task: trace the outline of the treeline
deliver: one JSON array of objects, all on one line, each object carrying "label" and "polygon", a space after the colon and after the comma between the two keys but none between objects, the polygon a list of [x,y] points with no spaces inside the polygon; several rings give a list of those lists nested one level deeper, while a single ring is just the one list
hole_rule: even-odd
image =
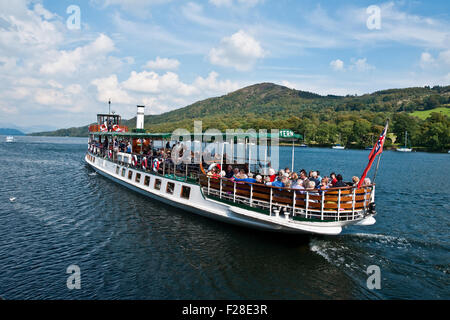
[{"label": "treeline", "polygon": [[[256,129],[289,129],[304,135],[304,142],[323,146],[338,143],[355,148],[362,148],[373,145],[382,131],[387,119],[390,123],[386,145],[388,147],[394,144],[403,144],[406,130],[408,134],[408,146],[420,147],[430,151],[445,151],[450,150],[450,118],[440,113],[433,113],[424,121],[405,112],[395,113],[376,113],[368,111],[352,112],[337,112],[329,109],[327,112],[316,113],[311,111],[306,111],[296,116],[291,116],[286,119],[278,119],[270,120],[261,118],[254,114],[248,114],[244,117],[232,116],[219,119],[207,117],[201,119],[203,130],[214,128],[224,132],[229,128]],[[193,133],[193,121],[189,119],[167,124],[155,125],[151,127],[153,132],[171,132],[178,128],[185,128]]]}]

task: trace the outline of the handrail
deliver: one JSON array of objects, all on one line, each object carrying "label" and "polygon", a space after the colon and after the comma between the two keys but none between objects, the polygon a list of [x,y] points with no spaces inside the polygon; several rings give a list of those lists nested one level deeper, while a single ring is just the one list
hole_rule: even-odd
[{"label": "handrail", "polygon": [[[299,189],[286,187],[282,187],[267,185],[263,183],[256,183],[244,181],[237,181],[237,183],[242,184],[254,185],[267,187],[268,188],[291,191],[311,191],[311,192],[315,191],[326,192],[343,190],[362,189],[372,187],[376,185],[377,184],[372,184],[364,185],[359,188],[357,186],[335,187],[331,187],[324,190],[320,189]],[[229,181],[234,181],[234,180],[222,177],[213,178],[218,181],[219,179]]]},{"label": "handrail", "polygon": [[[199,175],[199,183],[202,188],[205,188],[205,193],[209,196],[217,197],[224,200],[230,199],[230,200],[257,208],[268,210],[269,214],[275,212],[277,217],[282,210],[286,219],[294,219],[298,215],[307,219],[342,221],[353,220],[361,218],[365,216],[367,212],[372,212],[369,205],[373,196],[373,184],[359,188],[353,186],[330,188],[326,190],[314,189],[304,189],[300,194],[299,189],[285,187],[267,186],[263,184],[241,181],[219,177],[212,177],[204,175]],[[329,194],[325,191],[334,191],[335,193]],[[275,205],[278,211],[273,211]],[[208,182],[206,190],[206,181]],[[343,194],[342,191],[348,191]]]}]

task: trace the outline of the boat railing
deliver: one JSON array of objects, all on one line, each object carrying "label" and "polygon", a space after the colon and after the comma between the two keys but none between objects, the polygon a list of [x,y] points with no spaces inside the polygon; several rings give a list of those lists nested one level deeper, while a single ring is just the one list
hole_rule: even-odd
[{"label": "boat railing", "polygon": [[[101,126],[103,125],[95,124],[91,124],[88,128],[89,132],[100,132],[102,131]],[[128,132],[128,127],[124,125],[115,125],[116,130],[122,132]],[[110,129],[107,128],[108,131],[112,131],[114,130]]]},{"label": "boat railing", "polygon": [[[93,146],[89,152],[94,155],[99,156],[112,162],[122,166],[126,166],[141,171],[168,177],[178,180],[193,181],[198,181],[199,174],[201,173],[199,166],[192,163],[188,164],[184,163],[178,164],[174,164],[170,157],[168,158],[164,158],[160,156],[154,156],[136,153],[118,152],[113,152],[110,148],[106,149],[101,146]],[[133,164],[132,156],[137,156],[138,162]],[[147,166],[144,166],[142,161],[145,156],[147,160]],[[152,161],[157,160],[157,165]],[[112,154],[108,154],[110,150]]]},{"label": "boat railing", "polygon": [[359,188],[351,186],[347,187],[331,188],[323,190],[301,190],[293,188],[277,187],[256,183],[236,181],[224,178],[209,177],[204,175],[200,175],[199,179],[202,190],[205,195],[222,201],[227,201],[261,210],[264,214],[280,216],[284,214],[286,219],[301,220],[305,219],[309,220],[330,221],[345,221],[359,219],[364,217],[372,211],[371,204],[374,200],[375,185],[372,184]]}]

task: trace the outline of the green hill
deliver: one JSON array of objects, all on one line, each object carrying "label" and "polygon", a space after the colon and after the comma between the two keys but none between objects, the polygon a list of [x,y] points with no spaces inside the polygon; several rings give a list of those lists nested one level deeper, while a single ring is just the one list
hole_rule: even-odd
[{"label": "green hill", "polygon": [[[391,119],[390,131],[395,133],[400,142],[406,129],[413,145],[420,146],[429,141],[433,146],[424,145],[431,150],[444,150],[450,142],[444,137],[449,135],[448,115],[428,120],[424,120],[414,117],[414,112],[428,112],[432,115],[432,110],[450,103],[450,86],[421,87],[385,90],[359,96],[323,96],[309,92],[301,91],[270,83],[262,83],[246,87],[222,96],[202,100],[182,108],[158,115],[145,115],[145,128],[151,132],[171,132],[177,128],[193,129],[193,120],[202,120],[203,130],[214,128],[224,131],[228,128],[257,129],[290,129],[305,135],[307,144],[327,145],[337,142],[356,147],[366,146],[379,135],[387,118]],[[87,136],[87,126],[78,128],[62,129],[53,132],[39,133],[39,135]],[[430,129],[426,140],[424,128],[428,128],[423,121],[444,122],[437,133]],[[134,129],[136,121],[135,118],[124,121],[124,124]]]},{"label": "green hill", "polygon": [[424,120],[430,116],[433,112],[441,113],[447,116],[450,116],[450,105],[445,105],[447,106],[435,108],[430,110],[420,111],[416,111],[410,114],[421,119]]}]

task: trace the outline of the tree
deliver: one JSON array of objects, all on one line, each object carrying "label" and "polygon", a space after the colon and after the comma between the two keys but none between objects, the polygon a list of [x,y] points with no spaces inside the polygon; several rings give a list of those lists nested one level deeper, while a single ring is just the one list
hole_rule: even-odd
[{"label": "tree", "polygon": [[449,117],[437,112],[433,112],[425,121],[422,132],[421,137],[422,144],[431,150],[436,151],[445,151],[450,149],[450,121]]},{"label": "tree", "polygon": [[417,145],[420,132],[419,123],[420,120],[416,117],[410,116],[406,113],[402,112],[403,113],[398,113],[394,115],[391,130],[397,137],[396,142],[399,143],[403,143],[405,136],[405,132],[408,131],[408,136],[410,140],[412,145]]}]

